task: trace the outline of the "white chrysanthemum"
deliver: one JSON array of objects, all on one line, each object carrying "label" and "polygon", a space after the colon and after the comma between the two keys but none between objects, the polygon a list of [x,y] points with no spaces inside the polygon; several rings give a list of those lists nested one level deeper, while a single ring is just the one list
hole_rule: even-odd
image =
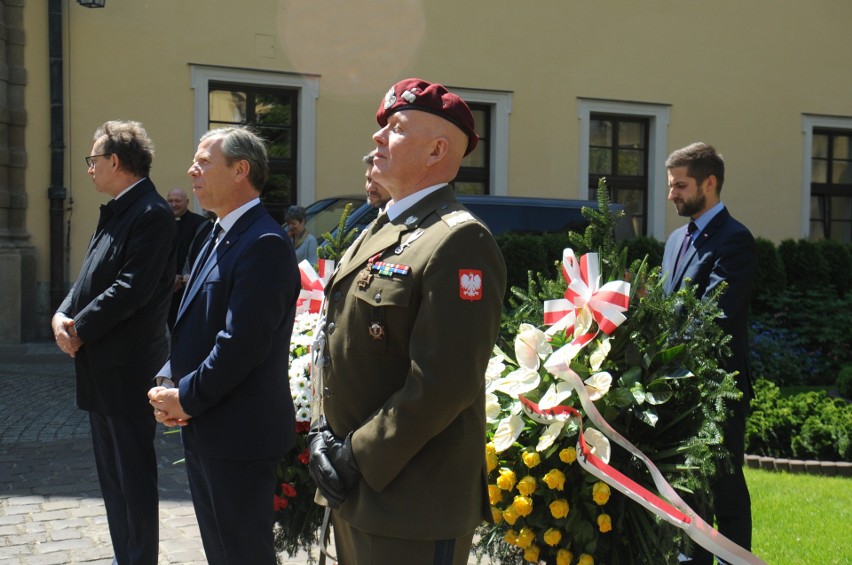
[{"label": "white chrysanthemum", "polygon": [[309,422],[311,418],[311,414],[310,407],[302,406],[297,409],[295,417],[296,421],[303,422]]}]

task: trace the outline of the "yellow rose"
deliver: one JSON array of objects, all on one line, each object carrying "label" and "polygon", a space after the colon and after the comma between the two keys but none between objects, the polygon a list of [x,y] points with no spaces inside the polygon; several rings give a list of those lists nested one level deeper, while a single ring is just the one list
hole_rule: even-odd
[{"label": "yellow rose", "polygon": [[594,485],[592,491],[592,496],[595,503],[601,506],[605,505],[608,501],[610,497],[610,487],[606,483],[598,481]]},{"label": "yellow rose", "polygon": [[597,523],[599,527],[600,532],[606,533],[612,530],[611,517],[607,514],[603,513],[597,517]]},{"label": "yellow rose", "polygon": [[559,549],[556,556],[556,565],[570,565],[573,560],[573,553],[565,549]]},{"label": "yellow rose", "polygon": [[492,485],[488,484],[488,490],[489,500],[492,505],[495,505],[502,501],[503,491],[496,485]]},{"label": "yellow rose", "polygon": [[515,510],[519,516],[523,517],[528,516],[532,512],[533,508],[533,503],[531,498],[524,496],[515,496],[512,506]]},{"label": "yellow rose", "polygon": [[588,554],[582,554],[579,559],[577,565],[594,565],[594,560],[592,556]]},{"label": "yellow rose", "polygon": [[503,509],[502,515],[504,520],[510,525],[514,525],[520,516],[514,506],[510,506],[504,510]]},{"label": "yellow rose", "polygon": [[535,478],[531,476],[527,475],[520,480],[517,485],[517,489],[521,495],[528,496],[535,491],[537,487],[537,483]]},{"label": "yellow rose", "polygon": [[493,444],[490,443],[486,445],[486,454],[487,470],[490,474],[498,465],[498,456],[494,447]]},{"label": "yellow rose", "polygon": [[535,540],[535,533],[531,529],[527,527],[523,527],[518,533],[517,540],[517,545],[522,548],[526,549],[532,546],[532,544]]},{"label": "yellow rose", "polygon": [[557,519],[563,518],[567,516],[569,512],[569,505],[567,500],[563,499],[558,499],[549,504],[549,508],[552,516]]},{"label": "yellow rose", "polygon": [[517,545],[517,540],[518,532],[512,529],[507,531],[504,537],[505,542],[511,545]]},{"label": "yellow rose", "polygon": [[557,545],[561,541],[562,535],[559,530],[554,528],[550,528],[544,533],[543,538],[545,542],[551,547]]},{"label": "yellow rose", "polygon": [[502,511],[498,508],[497,508],[493,506],[491,507],[492,517],[494,524],[498,524],[503,520],[503,516]]},{"label": "yellow rose", "polygon": [[564,449],[560,451],[559,456],[560,460],[567,464],[570,464],[576,461],[577,457],[576,449],[574,447],[570,447]]},{"label": "yellow rose", "polygon": [[525,550],[524,555],[524,559],[529,562],[534,563],[539,563],[539,556],[540,550],[538,546],[534,545]]},{"label": "yellow rose", "polygon": [[498,478],[496,479],[496,483],[498,487],[506,491],[511,491],[514,487],[517,480],[515,473],[509,469],[504,468],[500,469]]},{"label": "yellow rose", "polygon": [[532,468],[540,464],[541,460],[540,456],[538,452],[524,452],[522,455],[523,462],[528,468]]},{"label": "yellow rose", "polygon": [[557,469],[551,469],[543,478],[544,482],[548,485],[549,488],[561,491],[564,490],[564,486],[566,478],[564,474]]}]

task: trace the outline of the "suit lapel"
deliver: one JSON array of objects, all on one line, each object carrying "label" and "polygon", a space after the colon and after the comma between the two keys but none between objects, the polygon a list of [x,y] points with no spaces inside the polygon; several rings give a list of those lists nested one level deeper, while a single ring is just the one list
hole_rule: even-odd
[{"label": "suit lapel", "polygon": [[[729,219],[730,215],[726,208],[722,208],[719,212],[710,222],[695,238],[691,243],[679,264],[677,265],[670,287],[672,290],[680,288],[683,278],[688,268],[693,262],[699,250],[712,239],[712,238],[725,223]],[[686,234],[686,225],[683,228],[678,230],[682,238]],[[676,258],[677,250],[675,250],[675,260]]]},{"label": "suit lapel", "polygon": [[[195,298],[206,279],[218,264],[236,245],[242,235],[265,211],[262,205],[258,204],[250,209],[240,217],[232,228],[226,232],[205,263],[201,265],[196,264],[191,275],[191,284],[185,293],[180,305],[175,324],[179,322],[184,312]],[[198,274],[194,271],[199,268]]]}]

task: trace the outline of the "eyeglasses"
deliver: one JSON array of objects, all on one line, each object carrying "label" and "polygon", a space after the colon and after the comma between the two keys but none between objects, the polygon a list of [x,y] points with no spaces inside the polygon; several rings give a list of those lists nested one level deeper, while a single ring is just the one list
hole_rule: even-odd
[{"label": "eyeglasses", "polygon": [[95,163],[93,159],[96,157],[100,157],[110,155],[109,153],[105,153],[103,154],[98,154],[87,156],[85,157],[85,161],[87,165],[87,169],[93,167]]}]

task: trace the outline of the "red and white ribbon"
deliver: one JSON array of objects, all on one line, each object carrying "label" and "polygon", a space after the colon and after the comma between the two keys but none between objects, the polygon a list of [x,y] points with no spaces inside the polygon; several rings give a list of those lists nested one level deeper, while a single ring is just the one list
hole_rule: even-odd
[{"label": "red and white ribbon", "polygon": [[544,323],[551,326],[546,333],[550,335],[562,330],[573,334],[578,311],[588,309],[601,331],[609,335],[627,319],[622,313],[628,310],[630,295],[630,284],[624,281],[612,281],[600,286],[600,265],[597,253],[588,253],[577,259],[572,249],[566,248],[563,252],[562,272],[568,286],[562,299],[544,301]]},{"label": "red and white ribbon", "polygon": [[578,460],[583,469],[620,492],[657,516],[682,529],[696,543],[732,565],[767,565],[763,560],[733,542],[721,534],[694,512],[679,496],[648,457],[610,426],[597,410],[581,379],[574,371],[567,369],[560,372],[559,377],[569,383],[577,394],[587,417],[604,436],[626,449],[630,454],[643,462],[648,469],[655,485],[662,497],[640,485],[593,454],[584,436],[581,413],[572,407],[562,405],[543,410],[535,403],[519,395],[521,401],[525,408],[538,414],[559,416],[567,414],[576,419],[580,430],[577,446]]},{"label": "red and white ribbon", "polygon": [[318,260],[319,275],[308,260],[304,260],[298,265],[300,273],[302,289],[297,300],[297,314],[305,312],[319,313],[321,308],[326,284],[334,269],[334,261],[323,259]]}]

